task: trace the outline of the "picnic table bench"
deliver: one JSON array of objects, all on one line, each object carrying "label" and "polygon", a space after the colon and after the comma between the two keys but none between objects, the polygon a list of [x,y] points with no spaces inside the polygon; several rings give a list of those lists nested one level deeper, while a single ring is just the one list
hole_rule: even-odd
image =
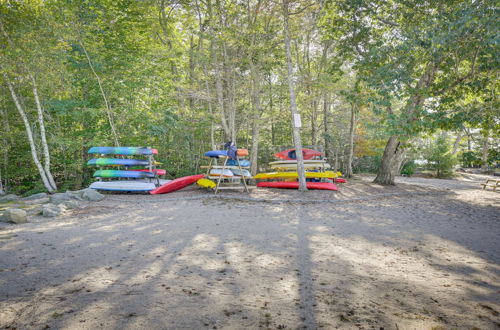
[{"label": "picnic table bench", "polygon": [[483,190],[487,189],[485,188],[488,187],[492,187],[494,192],[497,189],[495,188],[500,187],[500,179],[488,179],[483,183],[480,184],[483,186]]}]

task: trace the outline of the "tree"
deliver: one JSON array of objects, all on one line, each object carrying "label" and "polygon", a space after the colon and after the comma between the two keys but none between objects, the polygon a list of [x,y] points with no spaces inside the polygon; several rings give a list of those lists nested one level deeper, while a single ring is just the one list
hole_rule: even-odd
[{"label": "tree", "polygon": [[498,65],[495,54],[499,48],[493,41],[498,32],[493,1],[479,1],[472,3],[451,0],[449,1],[428,1],[416,5],[401,1],[390,2],[382,1],[365,2],[361,1],[330,1],[321,24],[330,38],[337,41],[336,45],[344,58],[352,62],[359,75],[379,94],[376,111],[385,117],[387,127],[391,134],[387,142],[375,182],[382,184],[394,184],[394,177],[399,171],[407,145],[411,143],[412,138],[421,131],[435,129],[429,112],[441,112],[447,103],[454,102],[447,96],[465,84],[478,80],[485,73],[496,69]]}]

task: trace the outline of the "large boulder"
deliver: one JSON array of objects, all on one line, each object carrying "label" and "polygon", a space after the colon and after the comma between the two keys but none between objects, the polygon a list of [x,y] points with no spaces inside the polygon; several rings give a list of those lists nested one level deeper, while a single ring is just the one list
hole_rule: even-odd
[{"label": "large boulder", "polygon": [[49,197],[44,197],[42,198],[29,200],[25,200],[24,203],[30,205],[43,204],[51,202]]},{"label": "large boulder", "polygon": [[42,215],[45,217],[55,217],[61,214],[66,208],[66,206],[62,204],[58,205],[57,205],[51,203],[43,205],[42,210]]},{"label": "large boulder", "polygon": [[84,200],[82,196],[84,192],[84,190],[72,191],[67,190],[66,193],[68,195],[73,199],[82,201],[83,200]]},{"label": "large boulder", "polygon": [[65,203],[60,205],[64,205],[67,209],[75,209],[80,207],[80,205],[78,201],[76,200],[70,200],[65,202],[63,202]]},{"label": "large boulder", "polygon": [[48,197],[47,193],[43,192],[41,193],[39,193],[31,195],[27,197],[24,197],[23,200],[28,201],[32,200],[36,200],[44,198],[48,198]]},{"label": "large boulder", "polygon": [[61,204],[72,199],[71,195],[67,193],[56,193],[50,196],[50,202],[53,204]]},{"label": "large boulder", "polygon": [[13,201],[18,199],[20,198],[16,195],[14,194],[6,194],[8,195],[0,196],[0,203],[4,202],[8,202]]},{"label": "large boulder", "polygon": [[93,189],[88,188],[83,190],[82,198],[85,200],[90,201],[99,201],[104,199],[105,197],[104,195]]},{"label": "large boulder", "polygon": [[20,223],[24,223],[28,222],[27,217],[27,212],[21,209],[17,209],[13,208],[12,209],[8,209],[4,211],[0,214],[0,221],[5,222],[10,222],[19,224]]}]

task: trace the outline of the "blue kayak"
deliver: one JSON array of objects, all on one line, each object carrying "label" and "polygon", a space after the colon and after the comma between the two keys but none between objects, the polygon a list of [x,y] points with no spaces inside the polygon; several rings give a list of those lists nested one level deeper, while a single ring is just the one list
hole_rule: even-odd
[{"label": "blue kayak", "polygon": [[155,174],[152,172],[131,171],[115,170],[97,170],[93,175],[94,177],[111,178],[135,178],[139,179],[150,178],[155,178]]},{"label": "blue kayak", "polygon": [[[240,159],[239,162],[239,165],[243,167],[247,167],[250,166],[250,161],[245,159]],[[238,166],[238,162],[239,161],[231,159],[227,161],[227,165],[230,166]]]},{"label": "blue kayak", "polygon": [[209,151],[204,154],[207,157],[217,158],[221,156],[227,156],[227,151],[225,150],[211,150],[213,151]]},{"label": "blue kayak", "polygon": [[92,166],[108,166],[112,165],[131,166],[145,166],[149,165],[149,161],[147,160],[131,159],[127,159],[105,158],[98,158],[96,159],[90,159],[87,163],[87,165]]},{"label": "blue kayak", "polygon": [[159,153],[156,149],[144,147],[93,147],[87,152],[90,154],[103,154],[126,155],[151,155]]}]

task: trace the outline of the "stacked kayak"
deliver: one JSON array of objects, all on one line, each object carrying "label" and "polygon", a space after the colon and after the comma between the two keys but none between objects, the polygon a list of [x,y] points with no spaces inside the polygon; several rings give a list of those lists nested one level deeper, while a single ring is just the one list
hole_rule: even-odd
[{"label": "stacked kayak", "polygon": [[250,161],[244,158],[249,155],[248,149],[237,149],[235,145],[226,146],[229,150],[215,150],[207,151],[204,155],[210,159],[208,166],[202,166],[202,168],[207,168],[207,178],[202,180],[198,181],[198,185],[205,188],[214,189],[215,193],[220,189],[244,189],[248,192],[247,180],[252,178],[250,171],[248,170],[250,166]]},{"label": "stacked kayak", "polygon": [[[157,188],[161,184],[167,183],[167,180],[162,180],[158,177],[166,174],[166,170],[156,169],[157,162],[154,161],[154,155],[158,154],[157,149],[142,147],[91,147],[88,152],[90,154],[96,154],[101,157],[90,159],[87,163],[88,166],[95,166],[99,168],[92,175],[99,180],[89,185],[92,189],[108,191],[143,192],[151,191]],[[108,156],[119,156],[122,158],[112,158]]]},{"label": "stacked kayak", "polygon": [[[269,162],[270,167],[276,172],[260,173],[253,177],[257,180],[267,180],[256,183],[258,187],[274,188],[299,189],[296,153],[295,149],[286,149],[273,155],[281,160]],[[327,170],[331,167],[324,159],[319,158],[323,156],[322,152],[311,149],[303,148],[302,152],[304,163],[306,182],[307,189],[330,190],[337,190],[335,183],[345,182],[345,180],[340,178],[341,172]]]}]

